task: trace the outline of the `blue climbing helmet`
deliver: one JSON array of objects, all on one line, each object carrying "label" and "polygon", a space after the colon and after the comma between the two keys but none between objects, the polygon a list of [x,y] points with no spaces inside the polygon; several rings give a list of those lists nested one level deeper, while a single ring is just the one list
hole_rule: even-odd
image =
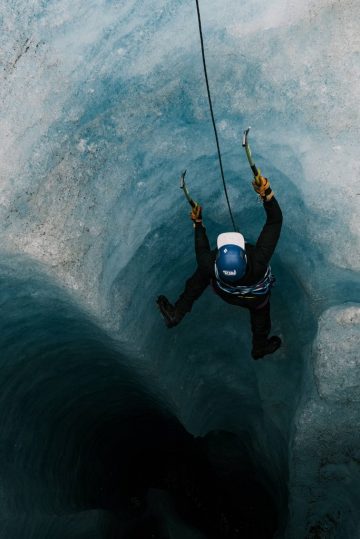
[{"label": "blue climbing helmet", "polygon": [[215,263],[215,270],[216,278],[226,283],[231,284],[241,279],[244,275],[246,271],[247,259],[245,249],[245,241],[243,235],[237,232],[229,232],[220,234],[217,239],[217,245],[218,251]]}]

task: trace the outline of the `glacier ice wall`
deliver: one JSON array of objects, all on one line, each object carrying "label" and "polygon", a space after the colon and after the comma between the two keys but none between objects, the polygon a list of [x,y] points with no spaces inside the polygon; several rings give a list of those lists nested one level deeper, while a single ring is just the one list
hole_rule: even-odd
[{"label": "glacier ice wall", "polygon": [[[358,1],[306,0],[300,4],[292,0],[201,2],[209,74],[231,200],[237,222],[248,239],[255,240],[263,221],[263,212],[250,188],[249,170],[240,146],[242,128],[252,124],[253,151],[258,165],[269,176],[284,213],[284,230],[272,265],[279,280],[273,296],[273,330],[283,335],[284,347],[275,357],[255,365],[249,359],[249,330],[246,314],[218,302],[207,291],[176,332],[165,332],[153,303],[158,292],[175,299],[193,266],[192,231],[187,218],[188,209],[177,184],[179,173],[186,166],[192,193],[202,204],[210,238],[230,226],[221,186],[204,85],[194,2],[175,1],[71,2],[1,0],[0,11],[1,110],[0,115],[0,230],[4,279],[21,274],[31,258],[26,274],[30,280],[39,272],[67,294],[92,321],[125,346],[124,358],[134,371],[150,372],[153,389],[162,393],[186,429],[196,436],[221,428],[240,437],[269,480],[281,516],[281,537],[356,537],[359,533],[357,510],[359,491],[358,389],[359,243],[359,103],[360,39],[357,27],[360,11]],[[3,315],[15,328],[19,318],[9,316],[7,301],[3,301]]]}]

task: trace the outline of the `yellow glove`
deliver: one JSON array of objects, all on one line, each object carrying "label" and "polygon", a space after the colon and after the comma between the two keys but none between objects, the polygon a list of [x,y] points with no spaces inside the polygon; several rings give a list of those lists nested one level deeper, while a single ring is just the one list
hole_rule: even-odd
[{"label": "yellow glove", "polygon": [[259,176],[256,177],[252,183],[254,189],[259,195],[263,201],[269,201],[274,195],[273,191],[271,190],[270,183],[268,179],[259,175]]},{"label": "yellow glove", "polygon": [[192,210],[190,214],[190,217],[194,224],[194,225],[197,223],[202,223],[202,207],[198,204],[196,203]]}]

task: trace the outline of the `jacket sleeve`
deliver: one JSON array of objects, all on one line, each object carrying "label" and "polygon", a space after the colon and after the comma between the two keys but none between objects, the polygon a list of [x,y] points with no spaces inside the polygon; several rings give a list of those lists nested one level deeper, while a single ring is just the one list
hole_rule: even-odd
[{"label": "jacket sleeve", "polygon": [[213,256],[210,247],[209,241],[207,236],[205,227],[201,225],[197,225],[194,229],[195,237],[195,248],[197,263],[199,268],[202,273],[212,277],[214,273],[214,265]]},{"label": "jacket sleeve", "polygon": [[269,201],[265,201],[263,205],[266,212],[267,218],[266,222],[260,234],[256,244],[254,256],[256,263],[263,266],[267,266],[272,256],[278,241],[280,235],[282,224],[282,212],[276,199],[274,197]]}]

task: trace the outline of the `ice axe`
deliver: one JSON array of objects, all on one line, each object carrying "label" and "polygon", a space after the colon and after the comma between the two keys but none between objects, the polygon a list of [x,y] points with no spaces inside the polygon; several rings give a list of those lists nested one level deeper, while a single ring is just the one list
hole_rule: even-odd
[{"label": "ice axe", "polygon": [[199,205],[196,201],[194,201],[192,197],[190,195],[185,181],[186,169],[181,173],[180,180],[180,187],[183,191],[187,200],[192,208],[194,208]]},{"label": "ice axe", "polygon": [[244,131],[242,145],[244,147],[249,164],[253,173],[255,182],[257,185],[261,185],[261,173],[260,169],[257,168],[252,158],[251,149],[248,140],[248,138],[249,132],[251,128],[250,126]]}]

